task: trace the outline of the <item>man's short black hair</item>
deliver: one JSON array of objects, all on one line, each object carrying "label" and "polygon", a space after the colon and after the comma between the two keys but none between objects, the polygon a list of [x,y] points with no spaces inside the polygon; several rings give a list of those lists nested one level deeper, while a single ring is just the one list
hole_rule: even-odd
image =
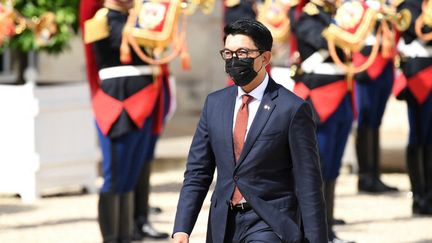
[{"label": "man's short black hair", "polygon": [[251,38],[259,50],[271,51],[273,40],[272,36],[269,30],[261,23],[255,20],[247,19],[241,19],[236,21],[225,26],[224,31],[224,43],[228,35],[233,35],[240,34],[245,35]]}]

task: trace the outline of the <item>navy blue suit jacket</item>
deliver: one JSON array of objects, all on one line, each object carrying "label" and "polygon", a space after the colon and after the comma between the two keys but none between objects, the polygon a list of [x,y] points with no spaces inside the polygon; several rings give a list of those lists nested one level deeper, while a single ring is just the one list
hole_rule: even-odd
[{"label": "navy blue suit jacket", "polygon": [[182,232],[191,233],[217,167],[217,177],[215,189],[211,199],[210,215],[208,225],[207,242],[223,243],[230,200],[236,184],[253,209],[273,230],[284,242],[327,242],[327,228],[321,176],[314,124],[310,105],[275,82],[270,78],[259,108],[247,136],[239,162],[235,163],[232,134],[235,99],[237,94],[237,86],[231,86],[208,95],[190,148],[185,176],[178,203],[174,228],[174,232]]}]

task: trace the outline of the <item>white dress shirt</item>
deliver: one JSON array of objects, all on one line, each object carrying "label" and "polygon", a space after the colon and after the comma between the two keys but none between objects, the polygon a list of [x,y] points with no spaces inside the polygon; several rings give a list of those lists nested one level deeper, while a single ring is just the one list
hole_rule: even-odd
[{"label": "white dress shirt", "polygon": [[255,117],[259,107],[266,88],[268,83],[269,77],[267,73],[262,83],[253,90],[251,92],[247,93],[240,87],[238,87],[238,91],[235,104],[233,120],[233,126],[232,130],[234,131],[234,128],[237,116],[238,111],[242,103],[242,96],[246,94],[252,96],[254,99],[249,103],[248,108],[248,120],[246,133],[245,138],[246,139],[248,132],[253,121]]}]

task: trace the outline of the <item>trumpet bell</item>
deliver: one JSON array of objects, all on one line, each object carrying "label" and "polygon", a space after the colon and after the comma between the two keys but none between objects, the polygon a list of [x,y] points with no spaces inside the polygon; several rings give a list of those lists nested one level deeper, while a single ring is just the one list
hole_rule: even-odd
[{"label": "trumpet bell", "polygon": [[406,9],[402,9],[397,15],[396,13],[396,18],[394,22],[395,25],[398,30],[403,32],[409,28],[411,22],[412,16],[410,11]]}]

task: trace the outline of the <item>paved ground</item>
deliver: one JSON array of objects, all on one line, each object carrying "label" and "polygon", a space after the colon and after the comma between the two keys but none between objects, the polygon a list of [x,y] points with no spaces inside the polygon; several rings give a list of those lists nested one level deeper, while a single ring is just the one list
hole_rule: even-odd
[{"label": "paved ground", "polygon": [[[337,189],[336,216],[347,221],[348,225],[335,227],[341,238],[353,240],[357,242],[414,242],[419,243],[432,242],[432,217],[412,217],[410,210],[410,200],[408,190],[408,180],[405,174],[387,174],[382,178],[391,185],[396,185],[401,189],[400,193],[378,196],[363,194],[359,195],[355,189],[356,176],[344,174],[339,179]],[[23,205],[19,199],[6,195],[0,196],[0,242],[8,243],[19,242],[32,242],[36,243],[55,242],[100,242],[100,236],[96,219],[97,194],[86,195],[70,193],[66,195],[57,195],[44,197],[32,205]],[[153,190],[151,196],[151,205],[158,205],[163,209],[163,213],[159,215],[152,215],[152,221],[158,229],[170,232],[172,228],[179,189],[181,185],[183,169],[183,162],[163,161],[164,166],[157,166],[152,176]],[[191,243],[204,243],[209,200],[207,199],[192,236]]]},{"label": "paved ground", "polygon": [[[337,196],[335,213],[338,218],[342,218],[347,221],[347,225],[335,227],[340,238],[354,240],[358,242],[406,242],[421,243],[432,242],[432,217],[412,217],[410,209],[411,203],[408,177],[404,174],[385,174],[382,179],[389,184],[400,187],[400,193],[377,196],[366,194],[358,194],[356,190],[356,177],[344,170],[338,182],[336,192]],[[33,204],[22,204],[20,200],[12,195],[0,195],[0,243],[26,242],[33,243],[59,242],[70,243],[100,242],[101,238],[96,220],[97,212],[97,194],[81,194],[72,189],[69,193],[47,195]],[[168,126],[167,135],[161,140],[156,155],[164,158],[155,164],[151,180],[152,184],[151,204],[160,206],[163,210],[162,214],[151,216],[154,226],[160,230],[171,232],[175,213],[175,209],[182,180],[185,161],[184,157],[192,138],[183,134],[191,134],[196,123],[196,118],[177,119],[175,123]],[[207,199],[200,215],[191,239],[191,243],[204,243],[209,199]],[[156,242],[170,242],[166,240]]]}]

